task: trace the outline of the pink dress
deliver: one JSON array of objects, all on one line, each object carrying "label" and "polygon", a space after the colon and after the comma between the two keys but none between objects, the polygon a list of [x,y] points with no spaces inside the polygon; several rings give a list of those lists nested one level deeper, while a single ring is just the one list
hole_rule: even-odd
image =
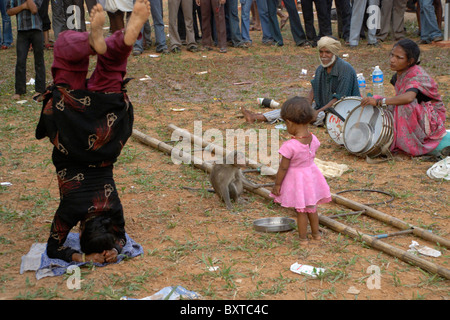
[{"label": "pink dress", "polygon": [[277,196],[271,193],[270,196],[274,198],[274,202],[278,203],[284,207],[293,207],[299,212],[315,212],[317,204],[329,202],[332,200],[331,197],[330,189],[324,176],[314,162],[315,154],[320,144],[316,136],[312,134],[312,140],[310,144],[304,144],[295,139],[291,139],[283,143],[278,152],[286,158],[290,159],[290,164],[281,186],[280,195]]}]

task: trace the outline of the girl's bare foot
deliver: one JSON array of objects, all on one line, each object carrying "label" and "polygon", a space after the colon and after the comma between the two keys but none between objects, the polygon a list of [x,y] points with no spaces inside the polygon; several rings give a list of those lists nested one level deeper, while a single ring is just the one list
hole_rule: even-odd
[{"label": "girl's bare foot", "polygon": [[148,0],[136,0],[133,10],[128,23],[125,30],[124,41],[125,45],[130,46],[134,44],[138,37],[144,24],[147,21],[150,14],[150,5]]},{"label": "girl's bare foot", "polygon": [[317,244],[321,242],[322,238],[320,234],[320,233],[316,234],[311,234],[312,240],[315,244]]},{"label": "girl's bare foot", "polygon": [[103,27],[105,23],[106,18],[104,13],[103,8],[100,4],[96,4],[92,9],[90,15],[90,20],[91,30],[89,36],[89,43],[94,50],[98,54],[104,54],[107,49],[106,43],[103,34]]},{"label": "girl's bare foot", "polygon": [[307,247],[308,247],[309,243],[309,240],[306,238],[302,239],[304,238],[300,238],[299,240],[300,246],[304,248]]}]

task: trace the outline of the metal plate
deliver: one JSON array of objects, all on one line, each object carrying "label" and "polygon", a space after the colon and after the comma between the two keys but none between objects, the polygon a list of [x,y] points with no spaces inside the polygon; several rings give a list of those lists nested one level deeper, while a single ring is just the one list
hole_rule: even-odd
[{"label": "metal plate", "polygon": [[357,122],[346,131],[344,136],[345,138],[345,144],[349,151],[355,153],[363,151],[369,144],[372,138],[372,129],[369,124],[362,122]]},{"label": "metal plate", "polygon": [[278,217],[274,217],[270,218],[266,218],[258,219],[253,222],[253,226],[256,231],[267,232],[281,232],[288,231],[294,229],[296,225],[296,221],[292,218]]}]

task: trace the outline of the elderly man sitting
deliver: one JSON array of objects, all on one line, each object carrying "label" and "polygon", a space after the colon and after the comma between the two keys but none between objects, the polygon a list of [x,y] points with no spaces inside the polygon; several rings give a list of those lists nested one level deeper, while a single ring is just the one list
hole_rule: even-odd
[{"label": "elderly man sitting", "polygon": [[[315,71],[315,77],[311,80],[312,88],[308,94],[308,98],[313,107],[316,111],[316,120],[313,124],[317,126],[323,125],[323,121],[325,117],[325,111],[341,98],[347,96],[360,96],[356,72],[350,64],[338,57],[338,55],[341,45],[339,41],[331,37],[325,36],[318,40],[319,60],[321,64]],[[280,119],[280,109],[276,109],[265,113],[253,113],[241,107],[241,110],[247,122],[252,123],[256,121],[267,121],[272,123]]]}]

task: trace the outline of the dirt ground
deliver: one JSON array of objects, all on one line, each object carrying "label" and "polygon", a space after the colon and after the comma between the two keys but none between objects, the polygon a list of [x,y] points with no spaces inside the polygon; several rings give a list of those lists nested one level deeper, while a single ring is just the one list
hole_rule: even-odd
[{"label": "dirt ground", "polygon": [[[209,187],[208,174],[190,165],[175,165],[167,154],[130,138],[115,168],[116,183],[124,208],[128,235],[145,248],[143,256],[104,267],[82,268],[81,289],[72,290],[67,287],[68,276],[50,277],[37,281],[33,272],[19,273],[21,257],[28,252],[33,242],[46,242],[51,221],[59,202],[58,191],[54,169],[51,163],[51,147],[47,140],[35,141],[34,131],[41,107],[27,96],[24,105],[12,101],[14,71],[4,64],[14,65],[14,52],[2,52],[1,97],[2,104],[0,181],[12,184],[0,187],[1,218],[0,229],[0,299],[118,299],[124,296],[139,298],[150,296],[166,286],[180,285],[199,294],[206,300],[447,300],[450,296],[450,281],[324,226],[323,241],[318,245],[300,246],[296,230],[280,233],[264,233],[255,231],[251,224],[258,218],[294,216],[292,211],[275,205],[271,201],[250,192],[245,192],[245,202],[236,204],[232,214],[212,193],[203,190]],[[225,135],[227,129],[254,129],[258,132],[275,127],[267,123],[246,124],[239,111],[240,106],[263,113],[255,98],[269,97],[281,102],[294,94],[305,94],[310,87],[309,81],[317,65],[317,51],[313,48],[297,48],[293,46],[288,25],[283,32],[287,44],[281,48],[262,46],[259,42],[260,33],[254,32],[254,46],[247,50],[230,48],[228,53],[206,52],[174,54],[152,58],[154,47],[137,57],[129,57],[128,76],[135,78],[127,88],[135,111],[135,129],[161,141],[171,140],[170,123],[194,133],[194,121],[201,121],[203,131],[216,128]],[[382,190],[395,198],[391,203],[373,206],[378,210],[415,226],[427,229],[440,236],[450,238],[449,182],[432,180],[425,173],[434,162],[399,154],[393,160],[372,164],[350,153],[331,139],[325,128],[310,127],[322,143],[316,157],[321,160],[347,165],[349,170],[337,177],[327,179],[333,193],[354,189]],[[380,48],[369,48],[363,41],[356,51],[343,47],[342,51],[358,72],[363,72],[368,80],[372,66],[380,65],[388,80],[391,75],[387,58],[393,42],[384,42]],[[449,112],[449,49],[431,45],[423,47],[423,64],[438,82],[443,99]],[[447,248],[409,235],[403,235],[382,240],[406,252],[412,240],[440,251],[442,255],[436,258],[420,257],[449,270],[449,253]],[[382,234],[398,230],[384,223],[362,215],[337,219],[367,234]],[[326,269],[327,273],[316,279],[291,272],[289,267],[296,262]],[[342,195],[362,203],[380,202],[390,197],[376,192],[350,192]],[[319,206],[319,214],[328,215],[352,211],[345,207],[331,203]],[[249,173],[247,177],[256,182],[270,182],[272,178]],[[380,282],[376,284],[371,270],[380,270]],[[49,79],[51,52],[46,52]],[[280,143],[288,137],[285,131],[280,130]],[[386,84],[386,95],[394,95],[393,89]],[[183,189],[187,186],[202,189],[198,191]],[[302,68],[307,70],[307,76],[301,76]],[[210,272],[209,267],[219,267]]]}]

